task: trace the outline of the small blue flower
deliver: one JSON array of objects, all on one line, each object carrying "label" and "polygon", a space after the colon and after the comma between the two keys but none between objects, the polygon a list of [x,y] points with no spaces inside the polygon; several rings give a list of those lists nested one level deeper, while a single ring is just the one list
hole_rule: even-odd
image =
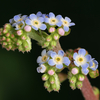
[{"label": "small blue flower", "polygon": [[16,31],[17,30],[22,29],[25,25],[26,24],[22,21],[12,24],[13,28],[14,26]]},{"label": "small blue flower", "polygon": [[45,65],[41,64],[40,67],[37,67],[37,72],[40,73],[44,73],[46,70],[47,69]]},{"label": "small blue flower", "polygon": [[36,15],[38,17],[42,17],[42,14],[39,10]]},{"label": "small blue flower", "polygon": [[58,15],[55,17],[54,13],[50,12],[49,15],[49,17],[47,18],[45,18],[45,22],[51,25],[51,26],[56,25],[59,27],[62,25],[61,18],[63,17],[60,15]]},{"label": "small blue flower", "polygon": [[85,49],[81,49],[77,52],[79,53],[74,53],[73,55],[74,63],[77,67],[81,66],[84,70],[85,69],[89,67],[89,64],[88,64],[91,59],[91,55],[87,54],[89,55],[86,55],[86,50]]},{"label": "small blue flower", "polygon": [[89,68],[93,70],[94,72],[98,67],[98,63],[95,59],[94,61],[94,57],[89,63]]},{"label": "small blue flower", "polygon": [[76,23],[71,23],[71,19],[67,17],[64,18],[66,19],[62,18],[61,17],[62,24],[64,28],[64,29],[67,33],[69,31],[69,27],[72,26],[76,25],[74,24]]},{"label": "small blue flower", "polygon": [[29,18],[28,18],[25,20],[26,24],[31,25],[34,30],[39,30],[37,29],[45,30],[46,29],[46,25],[44,23],[43,25],[44,19],[43,17],[38,17],[34,14],[30,14]]},{"label": "small blue flower", "polygon": [[51,50],[46,53],[46,49],[44,49],[41,53],[41,57],[40,55],[37,59],[37,63],[42,64],[48,61],[50,56],[51,52],[54,52],[52,51]]},{"label": "small blue flower", "polygon": [[59,49],[58,54],[55,52],[51,52],[51,54],[50,54],[52,59],[49,60],[48,63],[51,67],[52,66],[56,65],[56,68],[61,69],[63,68],[63,63],[68,66],[69,66],[70,62],[69,58],[67,57],[63,57],[64,55],[64,53],[61,49],[60,51]]}]

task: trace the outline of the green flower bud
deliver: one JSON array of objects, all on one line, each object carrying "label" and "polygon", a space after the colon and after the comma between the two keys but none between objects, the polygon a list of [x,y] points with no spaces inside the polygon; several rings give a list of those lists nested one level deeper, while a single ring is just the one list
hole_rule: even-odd
[{"label": "green flower bud", "polygon": [[11,34],[11,35],[12,40],[15,36],[14,34]]},{"label": "green flower bud", "polygon": [[46,38],[46,41],[50,42],[52,40],[52,36],[48,35]]},{"label": "green flower bud", "polygon": [[42,80],[45,81],[49,79],[49,75],[47,74],[43,74],[42,76]]},{"label": "green flower bud", "polygon": [[6,23],[4,26],[5,29],[10,30],[12,26],[10,25],[12,24]]},{"label": "green flower bud", "polygon": [[70,83],[70,86],[72,90],[76,89],[76,87],[75,83],[73,84],[74,83]]},{"label": "green flower bud", "polygon": [[[17,35],[20,36],[23,34],[23,30],[20,30],[16,31]],[[24,40],[24,37],[23,38]]]},{"label": "green flower bud", "polygon": [[79,82],[80,81],[84,81],[85,77],[83,74],[79,74],[78,77]]},{"label": "green flower bud", "polygon": [[81,87],[83,86],[81,81],[77,81],[76,83],[76,87],[79,89],[83,88]]},{"label": "green flower bud", "polygon": [[12,49],[12,45],[8,45],[8,47],[7,45],[8,49]]},{"label": "green flower bud", "polygon": [[45,89],[46,88],[49,88],[50,86],[49,80],[48,82],[47,80],[44,84]]},{"label": "green flower bud", "polygon": [[48,70],[48,74],[51,76],[54,75],[55,71],[52,67],[51,69]]},{"label": "green flower bud", "polygon": [[54,76],[50,76],[49,81],[52,85],[53,84],[55,83],[55,79]]},{"label": "green flower bud", "polygon": [[51,86],[48,88],[47,87],[47,91],[50,92],[53,90]]},{"label": "green flower bud", "polygon": [[27,38],[27,36],[26,35],[22,35],[21,38],[22,40],[26,40]]},{"label": "green flower bud", "polygon": [[52,47],[55,47],[57,43],[55,42],[57,41],[51,41],[50,44]]},{"label": "green flower bud", "polygon": [[61,37],[56,33],[54,33],[53,38],[55,40],[57,40]]},{"label": "green flower bud", "polygon": [[11,39],[9,38],[6,39],[7,42],[11,42]]},{"label": "green flower bud", "polygon": [[7,39],[6,38],[4,35],[2,38],[3,41]]},{"label": "green flower bud", "polygon": [[6,46],[7,44],[7,42],[3,42],[3,46]]},{"label": "green flower bud", "polygon": [[56,90],[56,84],[54,83],[55,84],[51,84],[52,89],[55,90]]},{"label": "green flower bud", "polygon": [[73,75],[70,79],[70,83],[76,83],[76,77],[74,76]]},{"label": "green flower bud", "polygon": [[95,71],[91,70],[90,69],[89,74],[91,78],[95,78],[99,76],[99,72],[97,68]]},{"label": "green flower bud", "polygon": [[17,46],[18,44],[18,46],[22,44],[22,41],[18,39],[16,43]]},{"label": "green flower bud", "polygon": [[6,37],[10,37],[10,33],[8,33],[7,32]]},{"label": "green flower bud", "polygon": [[5,34],[9,31],[6,29],[4,29],[3,32]]},{"label": "green flower bud", "polygon": [[28,48],[28,42],[27,41],[23,41],[23,44],[24,48]]},{"label": "green flower bud", "polygon": [[46,41],[46,43],[45,41],[42,47],[44,48],[49,46],[49,42]]},{"label": "green flower bud", "polygon": [[95,96],[99,96],[99,89],[97,87],[93,87],[93,91],[95,95]]},{"label": "green flower bud", "polygon": [[19,46],[18,47],[19,51],[25,52],[23,51],[25,51],[22,45],[21,45]]}]

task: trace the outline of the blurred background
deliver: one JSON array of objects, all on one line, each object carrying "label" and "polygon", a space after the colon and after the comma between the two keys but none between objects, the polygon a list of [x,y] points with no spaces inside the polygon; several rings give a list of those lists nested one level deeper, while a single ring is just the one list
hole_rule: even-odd
[{"label": "blurred background", "polygon": [[[86,49],[91,54],[94,59],[95,57],[97,61],[100,62],[100,7],[100,3],[96,0],[48,0],[50,1],[46,0],[45,1],[41,0],[23,0],[25,1],[20,0],[14,1],[15,0],[11,0],[3,1],[5,0],[0,0],[0,27],[3,27],[4,24],[9,22],[9,19],[13,18],[14,15],[20,14],[25,15],[29,15],[32,13],[38,13],[36,12],[40,11],[43,13],[47,13],[52,12],[56,15],[60,14],[64,17],[68,17],[72,19],[72,20],[76,25],[72,27],[71,28],[71,33],[66,37],[61,37],[60,41],[61,45],[65,52],[68,49],[74,49],[78,47],[81,47]],[[43,100],[59,100],[63,99],[70,100],[84,100],[80,91],[80,90],[77,89],[73,91],[69,86],[69,84],[68,80],[67,80],[61,84],[61,89],[59,93],[53,92],[49,93],[43,86],[43,82],[41,79],[41,75],[43,74],[38,74],[36,70],[38,66],[36,62],[37,57],[41,54],[42,48],[38,46],[36,41],[32,40],[32,48],[31,52],[27,53],[22,53],[17,50],[13,52],[14,51],[9,51],[9,52],[0,45],[0,100]],[[100,76],[95,79],[88,78],[93,86],[97,86],[100,90],[100,85],[99,79],[100,81]]]}]

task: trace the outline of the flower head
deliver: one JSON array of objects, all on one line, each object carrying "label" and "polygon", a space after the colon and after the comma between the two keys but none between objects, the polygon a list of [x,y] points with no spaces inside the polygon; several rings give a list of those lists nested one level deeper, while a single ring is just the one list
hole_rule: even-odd
[{"label": "flower head", "polygon": [[48,63],[51,67],[52,66],[56,65],[56,68],[60,69],[63,68],[63,63],[68,66],[69,66],[70,62],[69,58],[67,57],[63,57],[64,55],[64,53],[61,49],[60,51],[59,49],[58,54],[55,52],[51,52],[51,58],[53,58],[49,60]]},{"label": "flower head", "polygon": [[71,19],[67,17],[64,18],[66,19],[62,18],[61,17],[61,21],[65,31],[68,32],[69,30],[69,28],[70,26],[74,26],[75,24],[76,23],[71,23]]},{"label": "flower head", "polygon": [[87,54],[89,55],[86,55],[86,50],[84,49],[80,49],[77,54],[76,51],[73,55],[74,63],[77,67],[81,66],[82,68],[82,73],[84,73],[85,75],[90,71],[87,69],[89,66],[89,64],[88,64],[91,59],[91,55]]},{"label": "flower head", "polygon": [[59,27],[63,24],[62,23],[60,19],[63,17],[60,15],[58,15],[55,17],[54,13],[50,12],[49,15],[49,17],[47,18],[45,18],[45,22],[51,25],[51,26],[56,25]]},{"label": "flower head", "polygon": [[30,27],[31,25],[34,30],[42,29],[40,30],[45,30],[46,29],[46,25],[44,23],[43,25],[44,19],[43,17],[39,17],[34,14],[30,14],[29,18],[28,18],[25,20],[26,24],[30,25]]},{"label": "flower head", "polygon": [[50,53],[53,51],[48,51],[46,54],[46,49],[44,49],[41,53],[41,57],[40,55],[37,59],[37,63],[41,64],[47,62],[49,59]]},{"label": "flower head", "polygon": [[98,63],[95,59],[94,61],[94,57],[89,63],[89,68],[93,70],[94,72],[98,67]]},{"label": "flower head", "polygon": [[44,73],[46,70],[46,66],[42,64],[41,63],[40,67],[37,68],[37,72],[40,73]]}]

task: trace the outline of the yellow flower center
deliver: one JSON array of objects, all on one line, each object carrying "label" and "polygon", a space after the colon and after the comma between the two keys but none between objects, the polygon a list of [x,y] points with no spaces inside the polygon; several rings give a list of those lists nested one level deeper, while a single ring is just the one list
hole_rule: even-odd
[{"label": "yellow flower center", "polygon": [[38,25],[40,23],[38,21],[34,21],[34,25]]},{"label": "yellow flower center", "polygon": [[63,21],[64,24],[68,24],[68,22],[67,21]]},{"label": "yellow flower center", "polygon": [[42,61],[45,62],[47,60],[48,56],[46,55],[42,57]]},{"label": "yellow flower center", "polygon": [[84,59],[81,57],[79,57],[78,60],[79,62],[83,62]]},{"label": "yellow flower center", "polygon": [[54,24],[58,21],[54,18],[52,18],[50,21],[50,23]]},{"label": "yellow flower center", "polygon": [[93,65],[92,68],[95,68],[95,63],[93,61]]},{"label": "yellow flower center", "polygon": [[22,18],[21,18],[17,21],[22,21]]},{"label": "yellow flower center", "polygon": [[61,58],[60,57],[56,57],[55,61],[56,59],[56,62],[60,62],[61,60]]},{"label": "yellow flower center", "polygon": [[18,28],[20,28],[24,25],[22,23],[18,25]]}]

